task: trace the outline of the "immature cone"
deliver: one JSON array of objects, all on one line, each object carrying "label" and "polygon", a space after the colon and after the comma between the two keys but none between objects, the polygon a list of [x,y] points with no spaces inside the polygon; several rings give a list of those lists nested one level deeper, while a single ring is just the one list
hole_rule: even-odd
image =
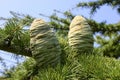
[{"label": "immature cone", "polygon": [[38,64],[39,67],[56,66],[55,65],[60,62],[60,56],[61,52],[59,44],[53,32],[51,31],[49,26],[44,20],[40,19],[35,19],[31,25],[30,30],[30,44],[32,52],[32,54]]},{"label": "immature cone", "polygon": [[93,49],[93,34],[90,27],[87,22],[86,19],[81,16],[76,16],[72,21],[70,25],[70,29],[68,34],[69,44],[72,49],[75,50],[80,53],[87,53],[92,51]]}]

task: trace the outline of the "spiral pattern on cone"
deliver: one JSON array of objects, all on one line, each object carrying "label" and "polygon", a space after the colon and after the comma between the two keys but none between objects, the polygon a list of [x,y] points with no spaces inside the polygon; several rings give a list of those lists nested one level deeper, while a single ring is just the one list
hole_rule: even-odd
[{"label": "spiral pattern on cone", "polygon": [[59,44],[57,39],[53,32],[51,30],[49,26],[44,20],[40,19],[35,19],[31,25],[30,30],[30,43],[32,54],[34,58],[38,64],[39,68],[40,67],[55,66],[56,65],[60,62],[60,56],[61,52]]},{"label": "spiral pattern on cone", "polygon": [[68,38],[69,42],[69,46],[74,50],[75,50],[80,53],[87,53],[92,51],[93,49],[93,34],[91,29],[86,20],[86,19],[81,16],[76,16],[72,21],[69,28]]}]

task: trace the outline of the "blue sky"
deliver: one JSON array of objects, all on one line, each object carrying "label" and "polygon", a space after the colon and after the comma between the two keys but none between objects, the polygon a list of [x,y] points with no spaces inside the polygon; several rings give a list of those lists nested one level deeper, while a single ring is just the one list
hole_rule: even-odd
[{"label": "blue sky", "polygon": [[[65,11],[73,8],[77,6],[75,5],[79,2],[90,1],[94,1],[92,0],[1,0],[0,3],[0,17],[6,17],[6,18],[11,16],[9,12],[10,11],[14,11],[19,13],[28,14],[32,15],[33,17],[40,18],[45,18],[43,19],[47,20],[46,18],[39,16],[39,12],[40,13],[47,15],[48,15],[52,14],[54,9],[56,9],[64,12]],[[116,22],[120,21],[120,16],[116,11],[109,7],[105,6],[103,6],[92,18],[98,21],[99,22],[103,21],[107,21],[107,23],[118,23]],[[4,58],[6,61],[4,62],[6,62],[8,66],[12,66],[14,62],[15,63],[17,62],[12,58],[10,54],[0,51],[0,56]],[[84,16],[89,18],[90,17],[89,12],[91,10],[87,9],[83,9],[79,8],[80,9],[74,9],[72,12],[76,15],[84,15]],[[2,70],[3,69],[1,65],[0,66],[0,70]],[[7,62],[10,60],[12,62]]]},{"label": "blue sky", "polygon": [[[1,0],[0,3],[0,9],[1,11],[0,16],[5,17],[10,17],[9,11],[13,11],[26,14],[29,14],[38,18],[41,18],[41,16],[39,16],[39,13],[44,13],[42,14],[48,15],[52,14],[54,9],[60,10],[61,11],[65,11],[75,7],[78,2],[90,1],[94,1],[92,0],[9,0],[11,1],[7,0]],[[119,21],[120,19],[119,19],[120,17],[115,10],[112,10],[112,8],[105,6],[103,6],[97,13],[93,18],[94,19],[100,22],[102,21],[106,21],[105,20],[109,23],[115,23]],[[85,9],[74,9],[73,12],[77,15],[83,15],[89,18],[90,17],[88,8],[87,10]]]}]

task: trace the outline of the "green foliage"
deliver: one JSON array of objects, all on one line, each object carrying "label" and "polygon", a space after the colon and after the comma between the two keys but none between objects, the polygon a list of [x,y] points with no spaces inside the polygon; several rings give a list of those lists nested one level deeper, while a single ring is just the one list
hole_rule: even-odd
[{"label": "green foliage", "polygon": [[87,21],[90,26],[91,27],[94,34],[97,33],[99,33],[105,35],[105,34],[108,35],[114,33],[116,33],[120,31],[120,23],[119,22],[116,24],[106,24],[106,22],[103,22],[99,23],[93,20],[89,19],[87,19]]},{"label": "green foliage", "polygon": [[87,2],[79,3],[78,2],[77,7],[86,7],[91,8],[91,13],[92,15],[95,11],[96,13],[96,10],[100,8],[102,6],[106,4],[114,8],[116,8],[116,9],[120,14],[120,7],[119,9],[120,3],[120,1],[118,0],[96,0],[98,1],[93,1],[86,3]]},{"label": "green foliage", "polygon": [[[28,15],[23,17],[24,18],[19,18],[17,14],[13,13],[15,14],[12,13],[12,15],[13,15],[15,16],[9,19],[5,19],[5,23],[3,28],[0,28],[0,39],[1,37],[0,44],[0,49],[6,51],[11,52],[17,54],[19,54],[27,56],[31,56],[30,46],[30,42],[29,44],[30,40],[29,31],[27,27],[26,26],[30,25],[31,21],[33,20],[33,18],[29,16]],[[24,21],[25,19],[26,21],[26,22]]]},{"label": "green foliage", "polygon": [[[106,22],[97,23],[96,21],[89,19],[86,18],[88,23],[90,26],[92,30],[95,37],[95,42],[99,44],[99,47],[95,47],[94,50],[94,55],[92,54],[87,54],[85,53],[80,55],[76,55],[79,53],[74,52],[68,45],[68,40],[67,35],[68,37],[69,26],[72,20],[75,15],[71,12],[70,11],[62,12],[55,10],[55,14],[54,14],[50,16],[46,16],[50,19],[49,23],[54,30],[58,39],[62,51],[61,58],[61,64],[60,64],[53,68],[49,67],[45,69],[39,69],[36,65],[35,61],[31,58],[21,64],[20,63],[17,67],[10,70],[6,71],[5,78],[8,80],[31,80],[29,79],[38,80],[120,80],[120,70],[119,65],[120,67],[120,63],[119,59],[110,58],[113,57],[118,58],[120,55],[119,51],[120,49],[120,21],[116,24],[106,24]],[[26,26],[30,26],[30,25],[34,18],[28,15],[22,15],[14,12],[10,12],[13,16],[13,17],[9,19],[3,18],[6,22],[4,23],[6,23],[4,28],[0,28],[0,49],[22,55],[29,56],[33,56],[31,55],[29,47],[30,47],[29,42],[30,37],[29,36],[29,30],[25,29]],[[101,6],[106,4],[111,6],[119,12],[120,12],[120,1],[118,0],[98,0],[96,1],[85,3],[80,3],[76,6],[78,7],[82,7],[91,8],[91,14],[92,14],[98,10]],[[10,42],[10,45],[8,45],[2,46],[6,43],[8,44],[9,43],[4,41],[6,41],[6,40]],[[62,18],[57,15],[62,14],[63,16]],[[100,35],[96,35],[97,32]],[[3,77],[0,78],[1,79],[3,79]],[[108,56],[110,57],[105,57]]]},{"label": "green foliage", "polygon": [[29,45],[30,40],[28,39],[30,39],[29,34],[29,32],[23,29],[23,26],[17,22],[13,20],[8,20],[8,23],[7,21],[4,29],[4,31],[7,35],[8,34],[7,40],[8,38],[10,43],[9,46],[12,45],[14,45],[15,48],[22,49],[17,51],[22,51],[26,46],[26,48],[30,46]]},{"label": "green foliage", "polygon": [[119,80],[120,78],[119,74],[120,76],[120,67],[119,69],[120,64],[119,66],[120,61],[113,58],[103,57],[104,56],[90,55],[82,55],[84,56],[80,56],[79,61],[79,62],[83,67],[82,66],[82,71],[80,75],[81,77],[81,79],[79,80],[92,80],[90,79],[95,80],[109,80],[107,79],[114,80]]},{"label": "green foliage", "polygon": [[[72,20],[75,16],[76,15],[74,15],[69,11],[61,12],[57,10],[53,10],[56,12],[51,15],[49,17],[48,15],[47,18],[51,19],[50,20],[49,24],[51,25],[51,29],[52,27],[56,33],[60,35],[62,35],[66,37],[68,35],[69,27],[70,24]],[[59,17],[57,13],[62,14],[63,18]],[[41,16],[43,16],[46,17],[45,14],[44,16],[42,13]]]},{"label": "green foliage", "polygon": [[23,80],[23,78],[28,76],[27,74],[27,76],[25,75],[29,72],[33,72],[30,70],[33,70],[33,66],[36,64],[34,60],[35,59],[30,58],[29,57],[26,61],[21,64],[19,64],[15,69],[14,67],[14,71],[13,69],[11,73],[9,70],[6,74],[6,75],[9,74],[11,76],[5,76],[6,78],[6,80]]},{"label": "green foliage", "polygon": [[[100,35],[99,36],[96,36],[96,41],[98,44],[102,44],[98,47],[98,52],[102,53],[102,54],[110,57],[115,57],[115,58],[118,58],[120,56],[119,51],[120,50],[120,43],[119,43],[120,36],[119,33],[116,33],[116,34],[115,33],[110,35],[110,37],[107,37],[108,39],[105,39],[105,37],[102,37]],[[110,40],[109,40],[110,39]]]},{"label": "green foliage", "polygon": [[[4,30],[0,28],[0,42],[3,42],[4,38],[8,36],[7,35],[4,31]],[[0,43],[1,46],[3,43]]]},{"label": "green foliage", "polygon": [[118,58],[120,55],[119,51],[120,47],[119,49],[120,42],[119,44],[120,36],[119,35],[120,27],[120,23],[114,24],[106,24],[105,22],[99,23],[98,23],[93,20],[88,20],[88,22],[91,26],[94,33],[94,34],[98,33],[97,34],[99,33],[99,35],[96,35],[95,40],[95,42],[99,44],[100,46],[96,49],[98,49],[98,53],[99,52],[106,56]]},{"label": "green foliage", "polygon": [[68,44],[68,37],[64,36],[65,35],[61,35],[58,33],[59,34],[56,33],[57,38],[61,48],[61,56],[60,54],[61,58],[61,64],[65,64],[67,60],[70,50]]},{"label": "green foliage", "polygon": [[[116,59],[112,58],[105,57],[97,55],[89,55],[81,54],[83,55],[79,56],[78,60],[74,60],[74,62],[72,58],[71,62],[69,61],[67,61],[67,63],[63,65],[58,65],[54,68],[48,67],[50,68],[39,70],[39,71],[37,75],[31,77],[33,78],[30,79],[37,80],[119,80],[120,78],[120,70],[119,65],[120,67],[120,61]],[[21,77],[28,77],[26,76],[25,76],[27,72],[32,72],[33,68],[32,68],[35,64],[34,60],[31,59],[31,58],[29,59],[25,62],[24,63],[19,65],[14,71],[11,76],[12,77],[7,80],[19,80],[24,79]],[[74,52],[73,54],[75,54]]]},{"label": "green foliage", "polygon": [[34,80],[65,80],[67,75],[69,72],[67,71],[69,71],[67,67],[68,66],[64,66],[64,68],[62,68],[58,65],[55,69],[51,68],[49,68],[45,70],[40,71],[38,75],[36,76]]}]

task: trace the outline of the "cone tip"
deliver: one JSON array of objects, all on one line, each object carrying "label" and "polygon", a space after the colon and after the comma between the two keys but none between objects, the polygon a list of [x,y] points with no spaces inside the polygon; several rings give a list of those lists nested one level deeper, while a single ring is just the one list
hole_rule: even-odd
[{"label": "cone tip", "polygon": [[82,16],[76,15],[78,16],[75,16],[73,20],[84,20],[86,19]]},{"label": "cone tip", "polygon": [[82,22],[85,22],[87,20],[82,16],[78,16],[80,15],[76,16],[75,16],[70,25],[70,28],[73,28],[77,23],[77,25]]},{"label": "cone tip", "polygon": [[37,25],[46,24],[46,22],[42,19],[34,19],[30,27],[30,30],[35,29],[37,27],[39,26]]},{"label": "cone tip", "polygon": [[41,23],[45,22],[43,19],[35,19],[34,18],[33,23],[38,22],[40,23],[43,22]]}]

